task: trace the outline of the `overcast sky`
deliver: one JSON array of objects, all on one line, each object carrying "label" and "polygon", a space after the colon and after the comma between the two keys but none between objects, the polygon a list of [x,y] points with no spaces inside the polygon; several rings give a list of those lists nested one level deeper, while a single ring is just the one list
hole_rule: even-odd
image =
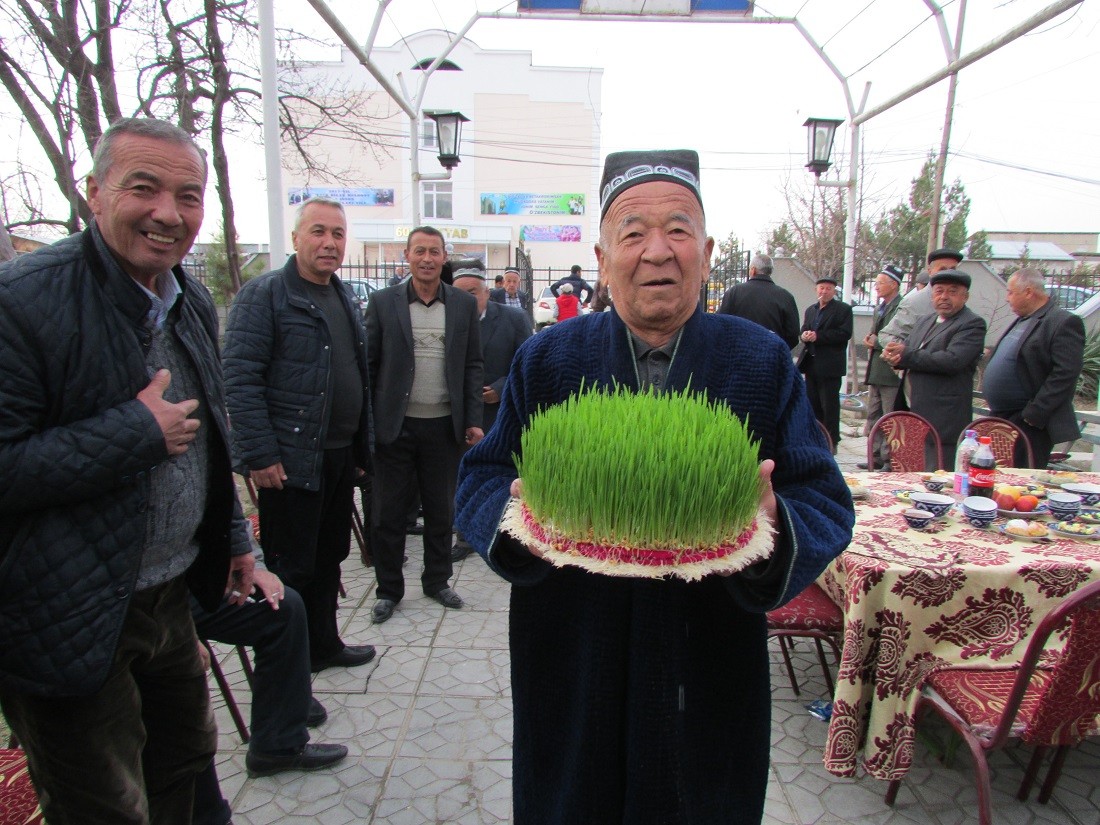
[{"label": "overcast sky", "polygon": [[[842,85],[793,26],[691,23],[525,21],[478,20],[467,36],[481,47],[531,50],[534,64],[603,68],[601,152],[630,148],[687,147],[701,151],[709,231],[718,238],[734,232],[754,248],[785,215],[784,187],[806,185],[804,120],[809,116],[849,118]],[[1085,2],[960,73],[947,179],[961,178],[973,203],[968,229],[1100,232],[1100,4]],[[868,111],[922,80],[946,64],[943,46],[927,4],[919,0],[772,0],[757,3],[757,15],[797,16],[849,81],[856,105],[869,81]],[[948,86],[945,80],[864,124],[864,210],[874,213],[903,199],[928,152],[939,148]],[[412,32],[428,28],[460,29],[475,10],[515,9],[499,0],[392,0],[377,42],[387,45]],[[968,4],[961,53],[979,48],[1050,4],[1041,0],[976,0]],[[361,0],[332,0],[330,5],[360,41],[368,34],[375,4]],[[314,11],[300,0],[276,0],[276,19],[301,26]],[[265,239],[267,229],[259,222],[242,226],[242,241]],[[834,157],[847,157],[850,135],[847,122],[838,136]],[[943,8],[949,33],[956,34],[958,2]],[[327,33],[318,16],[315,32]]]}]

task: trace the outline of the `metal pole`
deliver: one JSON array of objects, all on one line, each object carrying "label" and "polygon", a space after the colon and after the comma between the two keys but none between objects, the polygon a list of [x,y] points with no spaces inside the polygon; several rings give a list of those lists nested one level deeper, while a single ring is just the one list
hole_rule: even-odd
[{"label": "metal pole", "polygon": [[422,220],[422,204],[419,186],[421,177],[419,170],[419,143],[420,121],[418,116],[415,112],[409,116],[410,130],[410,157],[412,213],[413,219],[412,227],[420,227]]},{"label": "metal pole", "polygon": [[[949,77],[948,93],[940,149],[934,170],[929,231],[926,253],[944,245],[945,228],[942,216],[942,191],[953,120],[953,112],[958,81],[958,73],[954,71]],[[966,9],[966,0],[960,0],[958,22],[954,44],[948,40],[949,47],[948,58],[949,62],[957,59],[961,45]]]},{"label": "metal pole", "polygon": [[261,83],[263,126],[269,231],[269,246],[270,264],[272,268],[282,267],[287,256],[281,171],[280,134],[278,117],[277,68],[273,0],[261,0],[258,4],[258,22],[261,50]]}]

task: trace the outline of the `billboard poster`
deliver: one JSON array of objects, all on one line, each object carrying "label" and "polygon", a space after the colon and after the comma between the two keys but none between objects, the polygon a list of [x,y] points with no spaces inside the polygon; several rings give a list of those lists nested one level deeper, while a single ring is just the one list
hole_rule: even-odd
[{"label": "billboard poster", "polygon": [[599,15],[618,15],[625,14],[648,15],[690,15],[696,12],[715,12],[735,14],[748,14],[752,9],[752,0],[518,0],[517,12],[536,12],[555,11]]},{"label": "billboard poster", "polygon": [[297,205],[312,197],[320,197],[334,200],[346,206],[393,206],[395,202],[395,190],[391,188],[305,187],[307,188],[289,188],[288,193],[288,204]]},{"label": "billboard poster", "polygon": [[585,211],[585,195],[577,193],[480,193],[480,211],[482,215],[583,215]]},{"label": "billboard poster", "polygon": [[520,239],[525,242],[581,242],[581,227],[577,225],[521,225],[520,230]]}]

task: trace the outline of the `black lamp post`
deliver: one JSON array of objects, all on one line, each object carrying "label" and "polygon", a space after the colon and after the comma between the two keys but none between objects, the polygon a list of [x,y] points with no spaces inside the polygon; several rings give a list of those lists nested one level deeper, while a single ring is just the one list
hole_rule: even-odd
[{"label": "black lamp post", "polygon": [[806,167],[812,170],[817,178],[831,166],[830,157],[837,127],[844,121],[835,119],[808,118],[804,125],[808,130],[808,142],[807,146],[808,160]]},{"label": "black lamp post", "polygon": [[451,170],[460,163],[459,149],[461,137],[461,124],[470,120],[459,112],[438,112],[436,113],[425,113],[425,116],[435,121],[437,133],[437,141],[439,152],[438,158],[441,165],[446,169]]}]

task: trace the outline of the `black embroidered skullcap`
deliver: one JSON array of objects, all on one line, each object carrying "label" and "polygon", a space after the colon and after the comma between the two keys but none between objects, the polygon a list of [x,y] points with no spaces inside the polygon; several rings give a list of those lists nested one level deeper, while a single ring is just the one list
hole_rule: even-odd
[{"label": "black embroidered skullcap", "polygon": [[504,274],[510,273],[514,273],[518,275],[520,274],[519,270],[515,267],[509,266],[504,270]]},{"label": "black embroidered skullcap", "polygon": [[941,283],[952,284],[959,284],[969,289],[971,285],[971,277],[963,272],[953,269],[946,269],[939,272],[930,278],[930,284],[934,286]]},{"label": "black embroidered skullcap", "polygon": [[899,284],[903,282],[906,273],[900,268],[891,264],[886,264],[880,271],[881,274],[885,274]]},{"label": "black embroidered skullcap", "polygon": [[606,158],[600,188],[601,221],[614,199],[633,186],[653,181],[667,181],[680,184],[689,190],[702,205],[698,155],[695,150],[669,150],[629,151],[611,153]]},{"label": "black embroidered skullcap", "polygon": [[947,259],[951,259],[961,263],[965,256],[960,251],[947,248],[941,248],[930,252],[926,260],[930,265],[934,260]]}]

